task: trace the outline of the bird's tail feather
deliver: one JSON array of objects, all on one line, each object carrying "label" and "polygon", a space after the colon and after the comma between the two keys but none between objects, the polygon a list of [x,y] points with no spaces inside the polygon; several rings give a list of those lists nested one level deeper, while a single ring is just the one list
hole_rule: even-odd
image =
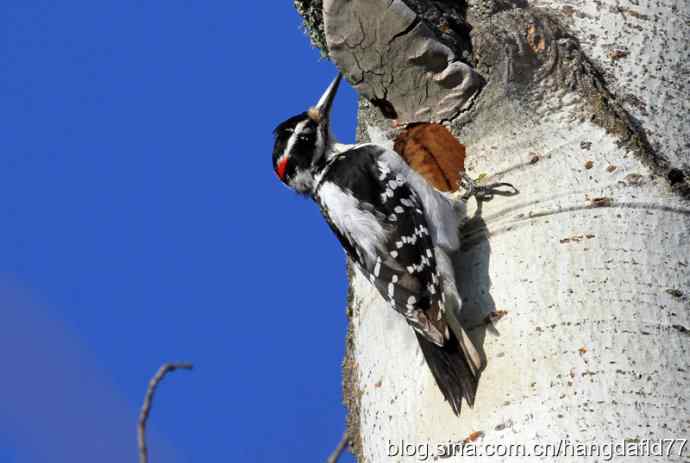
[{"label": "bird's tail feather", "polygon": [[429,341],[420,334],[416,333],[421,350],[436,382],[444,397],[449,403],[455,415],[459,416],[463,398],[472,407],[474,402],[477,386],[477,376],[474,374],[466,355],[460,348],[458,341],[452,333],[445,345],[441,347]]},{"label": "bird's tail feather", "polygon": [[459,325],[459,329],[457,335],[458,343],[464,354],[473,376],[477,376],[483,365],[482,364],[481,356],[476,349],[472,341],[465,330]]}]

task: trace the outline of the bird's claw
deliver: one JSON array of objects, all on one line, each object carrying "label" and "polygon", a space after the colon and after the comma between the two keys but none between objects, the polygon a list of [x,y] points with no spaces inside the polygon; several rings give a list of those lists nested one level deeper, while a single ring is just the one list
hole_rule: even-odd
[{"label": "bird's claw", "polygon": [[[478,185],[476,181],[471,178],[465,171],[460,174],[460,187],[466,191],[460,198],[466,201],[473,196],[479,201],[488,201],[492,199],[495,194],[508,196],[516,194],[520,192],[510,183],[500,182],[484,185]],[[497,189],[501,187],[508,187],[512,189],[512,192],[506,192]]]}]

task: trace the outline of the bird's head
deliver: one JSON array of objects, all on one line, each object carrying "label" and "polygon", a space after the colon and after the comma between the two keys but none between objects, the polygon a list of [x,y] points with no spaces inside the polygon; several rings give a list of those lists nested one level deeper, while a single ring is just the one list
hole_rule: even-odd
[{"label": "bird's head", "polygon": [[329,114],[342,76],[339,74],[328,87],[315,106],[304,112],[288,119],[277,126],[274,131],[275,141],[273,151],[273,168],[280,180],[293,189],[302,194],[308,194],[312,189],[315,176],[325,165],[328,150],[333,141],[329,126]]}]

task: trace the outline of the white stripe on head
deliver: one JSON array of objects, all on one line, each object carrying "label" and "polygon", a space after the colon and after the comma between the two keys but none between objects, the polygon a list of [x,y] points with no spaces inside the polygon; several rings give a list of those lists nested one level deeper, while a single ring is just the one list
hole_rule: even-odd
[{"label": "white stripe on head", "polygon": [[309,122],[309,119],[301,122],[296,125],[292,134],[289,139],[284,152],[282,156],[288,156],[295,144],[301,132],[304,128]]},{"label": "white stripe on head", "polygon": [[326,146],[328,139],[329,126],[328,128],[329,121],[326,121],[326,126],[324,131],[321,124],[317,125],[316,132],[316,140],[314,148],[314,155],[312,159],[312,167],[316,164],[326,151]]}]

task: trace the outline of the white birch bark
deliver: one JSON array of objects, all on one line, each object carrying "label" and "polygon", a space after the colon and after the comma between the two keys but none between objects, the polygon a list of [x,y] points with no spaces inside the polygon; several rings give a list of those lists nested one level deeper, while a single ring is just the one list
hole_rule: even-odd
[{"label": "white birch bark", "polygon": [[[361,400],[358,409],[363,461],[418,461],[415,457],[389,459],[389,441],[431,445],[462,441],[476,431],[484,434],[477,443],[556,444],[562,439],[584,443],[687,437],[690,426],[690,370],[688,312],[690,218],[688,205],[672,193],[663,179],[651,178],[648,169],[617,146],[604,130],[588,123],[535,123],[517,119],[512,129],[505,127],[494,136],[485,135],[468,144],[473,172],[506,172],[498,178],[520,185],[520,196],[496,199],[484,205],[482,216],[488,231],[468,231],[467,247],[458,261],[458,278],[467,311],[477,325],[490,310],[505,310],[509,313],[496,324],[498,335],[479,327],[470,332],[487,357],[487,367],[481,377],[475,408],[465,408],[460,418],[455,417],[437,389],[410,330],[358,273],[353,280],[353,351]],[[593,208],[589,199],[611,197],[613,207]],[[519,458],[477,458],[477,461],[523,461]],[[528,163],[531,151],[545,156],[535,164]],[[687,447],[684,458],[658,458],[644,461],[687,461]],[[579,147],[583,139],[593,144],[589,152]],[[595,163],[589,171],[584,165],[592,159]],[[613,173],[606,170],[609,165],[617,166]]]},{"label": "white birch bark", "polygon": [[[521,12],[510,18],[502,13],[481,14],[480,2],[470,5],[468,16],[475,21],[472,36],[479,71],[488,83],[472,109],[448,122],[468,151],[467,167],[472,176],[489,173],[493,180],[513,183],[521,194],[487,201],[463,232],[464,248],[456,263],[464,315],[487,361],[473,410],[466,406],[458,419],[437,390],[412,331],[357,271],[351,275],[351,324],[345,384],[354,447],[361,462],[432,461],[440,446],[482,434],[473,444],[522,444],[531,452],[535,443],[558,445],[564,438],[573,444],[641,444],[645,440],[690,438],[690,207],[687,183],[690,160],[690,4],[671,0],[533,0],[524,11],[536,8],[537,26],[520,20],[533,17]],[[388,124],[366,100],[360,112],[360,133],[383,144]],[[681,442],[675,441],[669,456],[619,457],[614,461],[690,461],[690,443],[679,456]],[[492,331],[482,320],[494,310],[508,311]],[[527,63],[537,60],[530,84],[517,84]],[[470,461],[525,461],[522,456],[483,456]],[[606,461],[604,457],[538,458],[544,461]],[[500,58],[511,44],[522,61]],[[347,2],[325,0],[323,9],[335,11]],[[402,443],[417,445],[415,455],[400,455]],[[540,10],[559,21],[558,27],[543,22]],[[606,85],[609,91],[593,89],[589,78]],[[553,31],[564,25],[575,41]],[[590,62],[605,73],[603,80],[589,67]],[[507,30],[514,38],[494,39]],[[572,66],[581,54],[589,61]],[[571,454],[582,450],[560,447]],[[462,461],[458,455],[443,461]]]}]

